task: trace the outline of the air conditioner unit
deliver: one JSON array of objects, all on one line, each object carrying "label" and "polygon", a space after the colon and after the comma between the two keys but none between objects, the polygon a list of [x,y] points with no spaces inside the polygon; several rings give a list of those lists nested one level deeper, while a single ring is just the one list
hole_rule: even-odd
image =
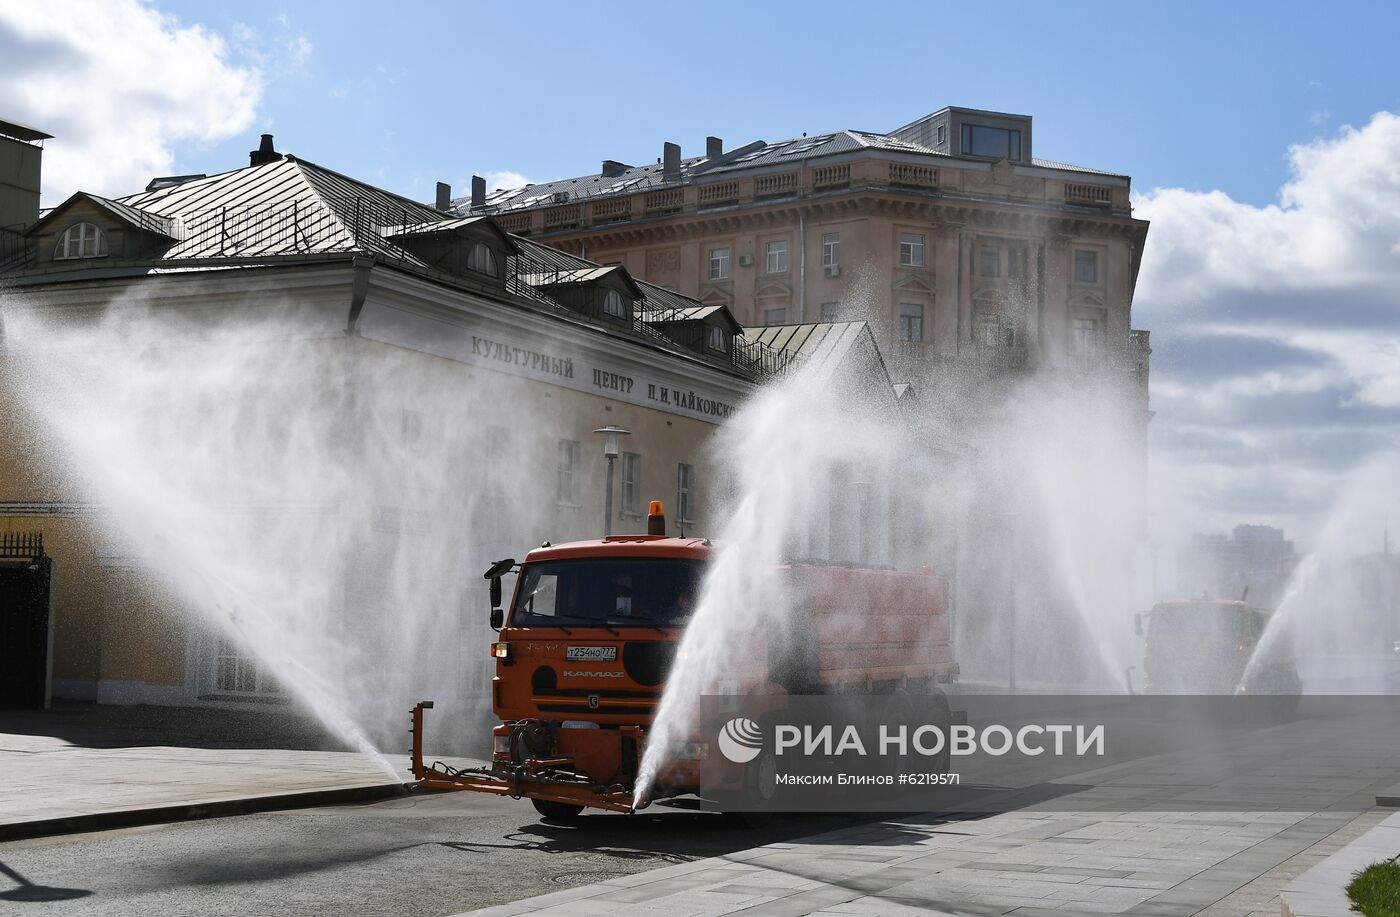
[{"label": "air conditioner unit", "polygon": [[824,267],[825,275],[832,278],[840,276],[841,270],[840,265],[828,265]]},{"label": "air conditioner unit", "polygon": [[743,267],[750,267],[753,263],[753,256],[749,254],[744,254],[739,256],[739,264]]}]

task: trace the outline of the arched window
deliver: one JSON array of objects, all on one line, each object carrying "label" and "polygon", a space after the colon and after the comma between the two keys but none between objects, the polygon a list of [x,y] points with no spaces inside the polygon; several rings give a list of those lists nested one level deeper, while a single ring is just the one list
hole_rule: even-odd
[{"label": "arched window", "polygon": [[60,235],[55,254],[55,259],[75,259],[100,257],[107,253],[104,235],[96,225],[86,222],[80,222],[69,227]]},{"label": "arched window", "polygon": [[498,277],[496,258],[490,247],[482,243],[478,242],[472,245],[468,258],[468,268],[474,271]]},{"label": "arched window", "polygon": [[620,318],[626,318],[626,309],[623,296],[617,290],[608,290],[604,297],[602,310],[604,314]]}]

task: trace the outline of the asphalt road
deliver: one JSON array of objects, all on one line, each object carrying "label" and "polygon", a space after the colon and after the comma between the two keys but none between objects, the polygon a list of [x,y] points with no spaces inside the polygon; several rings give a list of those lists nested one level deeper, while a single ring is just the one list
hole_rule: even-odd
[{"label": "asphalt road", "polygon": [[589,814],[569,824],[542,822],[528,802],[462,793],[416,796],[363,805],[327,807],[5,843],[0,844],[0,915],[315,915],[445,915],[849,825],[859,820],[856,816],[780,817],[762,828],[746,829],[721,815],[656,806],[638,815]]}]

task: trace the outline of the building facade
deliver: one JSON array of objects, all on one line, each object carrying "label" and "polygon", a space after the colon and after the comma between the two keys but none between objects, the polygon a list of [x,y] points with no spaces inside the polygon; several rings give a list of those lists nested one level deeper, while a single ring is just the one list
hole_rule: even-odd
[{"label": "building facade", "polygon": [[634,166],[608,159],[596,174],[489,193],[478,180],[470,197],[453,202],[459,213],[492,213],[505,229],[600,262],[623,264],[636,276],[730,310],[749,326],[855,319],[869,321],[898,378],[936,377],[947,363],[1019,367],[1050,366],[1111,375],[1140,390],[1145,423],[1148,334],[1132,328],[1132,299],[1149,224],[1132,216],[1130,177],[1033,157],[1031,117],[948,107],[886,134],[848,130],[775,142],[756,141],[728,151],[712,136],[704,156],[685,157],[669,142],[657,163]]},{"label": "building facade", "polygon": [[[158,179],[144,192],[115,200],[80,192],[41,216],[35,188],[9,197],[21,217],[0,265],[0,432],[0,534],[41,537],[52,566],[52,695],[114,703],[221,703],[286,697],[293,673],[384,654],[346,681],[370,703],[401,699],[409,684],[373,681],[398,668],[414,690],[485,691],[486,609],[478,573],[490,563],[541,543],[641,530],[648,501],[664,500],[671,532],[704,531],[720,472],[706,447],[710,434],[758,384],[782,372],[797,354],[746,338],[731,312],[634,278],[626,267],[601,265],[504,232],[491,216],[462,217],[398,197],[309,162],[274,152],[268,137],[247,167],[219,175]],[[865,360],[861,375],[884,372],[868,330],[856,328],[840,359]],[[625,430],[611,467],[597,430]],[[339,676],[318,669],[312,685],[333,684]],[[310,604],[320,608],[313,626],[300,626]]]}]

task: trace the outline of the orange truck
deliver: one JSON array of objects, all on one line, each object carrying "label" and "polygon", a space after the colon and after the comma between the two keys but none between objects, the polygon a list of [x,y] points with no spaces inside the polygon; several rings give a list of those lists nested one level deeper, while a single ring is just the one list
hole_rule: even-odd
[{"label": "orange truck", "polygon": [[[587,807],[626,812],[634,810],[635,782],[676,649],[695,607],[714,544],[700,537],[667,537],[660,502],[652,502],[646,535],[620,535],[535,549],[520,562],[512,601],[502,606],[501,578],[518,569],[514,559],[497,562],[484,575],[490,581],[492,626],[500,631],[490,650],[497,664],[491,692],[497,717],[490,766],[462,769],[423,762],[424,712],[433,702],[420,702],[412,712],[412,771],[420,787],[528,797],[545,818],[572,817]],[[788,639],[772,639],[772,622],[745,633],[726,676],[729,694],[905,693],[942,696],[940,686],[955,680],[959,669],[952,656],[947,578],[934,574],[829,564],[793,563],[774,573],[788,578],[796,599],[788,613]],[[710,752],[706,741],[674,742],[645,805],[657,798],[697,793],[701,763]]]},{"label": "orange truck", "polygon": [[[1205,595],[1194,599],[1159,602],[1148,612],[1134,616],[1137,635],[1145,637],[1144,658],[1145,694],[1207,694],[1226,695],[1239,693],[1293,695],[1300,692],[1301,684],[1294,662],[1291,638],[1283,632],[1261,646],[1272,616],[1271,611],[1246,604],[1247,593],[1238,600],[1215,598]],[[1254,659],[1256,652],[1263,653],[1262,658]]]}]

